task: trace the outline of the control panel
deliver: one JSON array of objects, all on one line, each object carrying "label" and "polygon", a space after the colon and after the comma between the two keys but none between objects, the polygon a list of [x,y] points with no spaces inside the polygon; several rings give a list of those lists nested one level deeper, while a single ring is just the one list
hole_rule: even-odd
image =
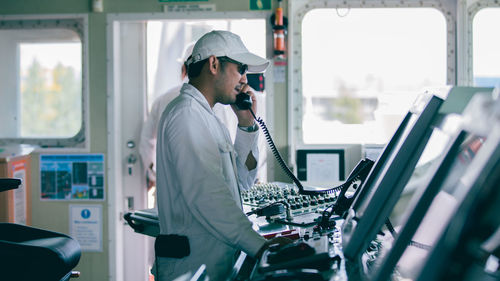
[{"label": "control panel", "polygon": [[265,251],[263,255],[256,265],[250,280],[329,280],[333,277],[337,280],[347,280],[347,276],[345,268],[345,264],[341,249],[341,236],[339,227],[332,227],[331,229],[323,230],[316,228],[309,228],[301,230],[300,238],[290,244],[282,246],[277,245],[273,245]]},{"label": "control panel", "polygon": [[273,203],[280,202],[287,203],[293,215],[298,215],[308,213],[321,212],[328,206],[334,203],[337,197],[337,193],[310,195],[300,195],[297,187],[293,184],[277,182],[256,184],[248,190],[242,192],[242,196],[243,204],[252,210],[263,207]]}]

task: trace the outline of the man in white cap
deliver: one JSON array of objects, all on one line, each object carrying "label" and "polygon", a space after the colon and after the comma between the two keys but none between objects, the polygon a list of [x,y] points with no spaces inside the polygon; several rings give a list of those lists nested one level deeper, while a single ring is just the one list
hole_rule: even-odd
[{"label": "man in white cap", "polygon": [[[191,56],[187,61],[189,83],[182,85],[181,94],[168,105],[161,118],[158,132],[157,167],[157,186],[158,210],[161,234],[156,243],[156,264],[152,271],[156,276],[156,280],[172,280],[188,271],[195,272],[202,264],[206,265],[207,274],[211,280],[223,280],[227,278],[235,261],[237,252],[241,250],[252,256],[257,257],[272,243],[287,244],[290,240],[282,238],[267,241],[254,230],[251,223],[242,211],[240,189],[250,188],[255,179],[258,155],[257,141],[258,129],[250,110],[238,110],[234,105],[237,93],[244,92],[249,94],[253,102],[252,108],[255,113],[257,109],[255,96],[246,83],[246,71],[257,72],[265,71],[269,63],[267,60],[249,52],[238,35],[225,31],[213,31],[201,37],[195,45]],[[238,128],[233,146],[227,129],[214,114],[213,108],[216,103],[230,104],[238,119]]]}]

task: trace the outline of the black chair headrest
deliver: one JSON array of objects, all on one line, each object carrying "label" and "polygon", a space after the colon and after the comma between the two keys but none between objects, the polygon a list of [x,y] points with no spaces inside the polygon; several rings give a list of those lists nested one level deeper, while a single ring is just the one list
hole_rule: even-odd
[{"label": "black chair headrest", "polygon": [[13,189],[17,189],[21,184],[23,182],[19,179],[13,178],[0,178],[0,192],[9,190]]}]

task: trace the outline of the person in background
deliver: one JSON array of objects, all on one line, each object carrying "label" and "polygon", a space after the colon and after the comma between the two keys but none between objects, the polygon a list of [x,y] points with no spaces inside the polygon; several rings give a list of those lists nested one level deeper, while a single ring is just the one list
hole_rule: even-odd
[{"label": "person in background", "polygon": [[[187,74],[186,61],[192,52],[195,42],[192,42],[185,46],[182,56],[177,60],[182,63],[181,72],[181,83],[177,86],[172,88],[165,93],[157,97],[153,102],[151,110],[142,127],[140,136],[139,147],[139,152],[144,169],[144,173],[146,180],[148,191],[156,186],[156,141],[158,124],[162,113],[167,106],[173,99],[179,95],[182,83],[187,82]],[[215,114],[226,126],[229,130],[233,142],[236,132],[237,119],[232,110],[228,105],[216,104],[213,109]],[[259,138],[259,146],[261,149],[266,146],[264,138]],[[265,154],[260,159],[265,160]],[[265,173],[263,166],[261,173]],[[258,175],[262,178],[264,176]]]},{"label": "person in background", "polygon": [[[281,237],[268,241],[256,232],[242,210],[240,191],[251,187],[255,181],[259,156],[258,143],[258,126],[249,110],[238,110],[234,104],[237,93],[248,93],[253,102],[252,109],[257,113],[257,104],[255,95],[247,84],[246,71],[263,72],[269,64],[267,60],[249,52],[238,35],[227,31],[212,31],[201,37],[194,46],[192,54],[186,63],[189,81],[182,86],[180,95],[169,104],[163,113],[159,123],[157,157],[157,200],[160,234],[156,242],[157,256],[152,272],[156,275],[155,280],[172,280],[189,271],[194,272],[204,263],[210,280],[226,280],[240,250],[254,257],[259,257],[270,244],[288,244],[291,240]],[[215,115],[213,109],[216,104],[230,105],[238,121],[234,145],[227,129]]]},{"label": "person in background", "polygon": [[155,186],[156,182],[156,169],[155,165],[156,161],[156,141],[158,124],[162,113],[166,107],[173,99],[179,95],[182,83],[187,82],[187,72],[185,63],[188,57],[191,55],[194,44],[193,42],[185,46],[182,57],[177,60],[182,63],[180,84],[172,88],[165,93],[157,97],[154,101],[150,112],[142,127],[139,144],[139,153],[143,164],[148,190]]}]

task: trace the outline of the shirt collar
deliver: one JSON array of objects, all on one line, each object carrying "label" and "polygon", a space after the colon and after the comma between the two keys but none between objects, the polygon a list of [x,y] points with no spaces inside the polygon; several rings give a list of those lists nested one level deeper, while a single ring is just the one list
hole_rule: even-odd
[{"label": "shirt collar", "polygon": [[181,89],[181,94],[186,94],[190,96],[196,100],[204,108],[213,114],[214,114],[213,111],[205,97],[197,88],[190,84],[186,83],[184,83]]}]

